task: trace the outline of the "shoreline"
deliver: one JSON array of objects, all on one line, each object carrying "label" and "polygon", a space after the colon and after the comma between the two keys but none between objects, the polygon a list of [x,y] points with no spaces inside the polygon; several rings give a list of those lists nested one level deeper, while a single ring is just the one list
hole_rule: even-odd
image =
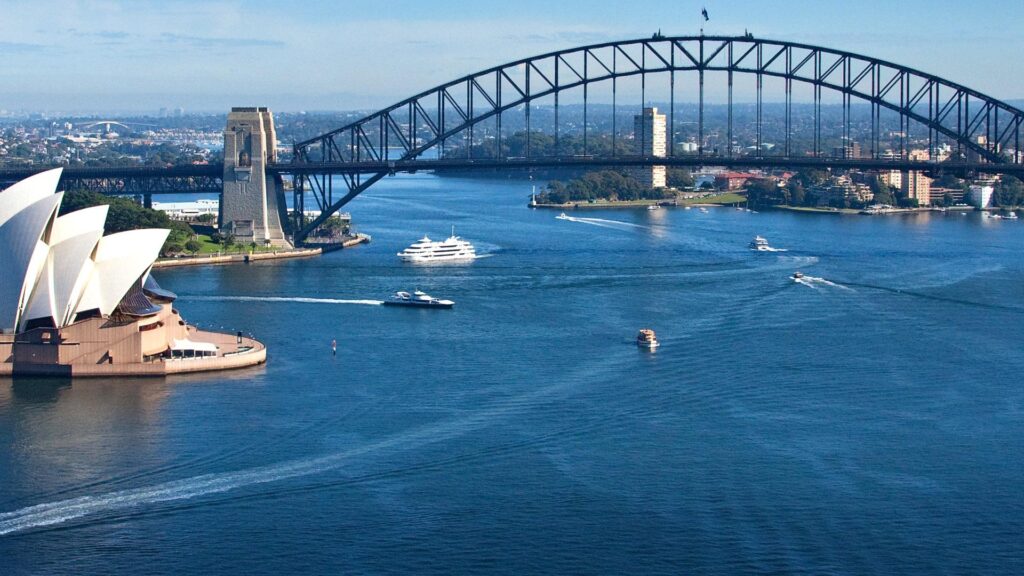
[{"label": "shoreline", "polygon": [[256,252],[232,254],[218,254],[203,256],[193,256],[178,258],[164,258],[156,260],[153,265],[153,269],[171,268],[187,266],[217,265],[247,263],[261,261],[311,257],[321,255],[325,253],[352,247],[370,241],[370,236],[363,234],[359,234],[338,244],[321,244],[314,247],[268,252]]}]

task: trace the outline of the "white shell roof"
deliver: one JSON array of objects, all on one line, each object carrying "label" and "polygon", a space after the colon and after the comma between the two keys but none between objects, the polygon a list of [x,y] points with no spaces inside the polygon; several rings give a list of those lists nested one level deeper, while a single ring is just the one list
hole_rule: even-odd
[{"label": "white shell roof", "polygon": [[[18,326],[21,312],[27,304],[28,299],[35,286],[46,259],[47,249],[44,239],[53,220],[62,196],[51,191],[50,195],[22,209],[8,218],[0,227],[0,272],[0,329],[9,330]],[[0,193],[0,203],[3,199],[6,193]]]},{"label": "white shell roof", "polygon": [[157,229],[137,230],[102,236],[108,206],[93,207],[56,217],[63,195],[55,192],[62,170],[56,169],[31,176],[0,192],[0,330],[7,331],[24,327],[29,320],[51,317],[54,325],[62,327],[73,322],[78,312],[95,309],[106,315],[112,312],[136,280],[144,279],[170,231]]},{"label": "white shell roof", "polygon": [[62,327],[72,322],[80,298],[93,267],[90,259],[103,233],[105,219],[109,206],[103,205],[79,210],[56,218],[51,231],[47,258],[26,312],[22,317],[22,321],[40,318],[51,317],[55,326]]},{"label": "white shell roof", "polygon": [[77,313],[98,308],[103,316],[111,313],[134,282],[144,277],[159,254],[160,249],[168,236],[170,230],[160,229],[141,229],[112,234],[99,239],[94,259],[95,268],[89,279],[81,300],[78,305]]}]

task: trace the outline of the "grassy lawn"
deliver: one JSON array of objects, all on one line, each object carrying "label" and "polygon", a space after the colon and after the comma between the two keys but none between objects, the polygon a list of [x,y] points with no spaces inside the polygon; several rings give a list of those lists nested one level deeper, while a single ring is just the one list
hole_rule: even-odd
[{"label": "grassy lawn", "polygon": [[275,248],[263,246],[257,246],[254,251],[249,245],[233,244],[228,251],[223,245],[213,242],[209,235],[198,235],[198,241],[203,245],[197,255],[205,255],[216,254],[219,252],[227,254],[245,254],[251,251],[256,252],[272,252]]}]

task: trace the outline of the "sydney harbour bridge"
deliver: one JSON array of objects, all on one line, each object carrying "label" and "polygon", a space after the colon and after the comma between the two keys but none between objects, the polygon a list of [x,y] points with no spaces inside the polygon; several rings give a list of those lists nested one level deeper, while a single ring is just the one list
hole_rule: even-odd
[{"label": "sydney harbour bridge", "polygon": [[[400,172],[486,171],[559,167],[694,166],[919,170],[931,173],[1024,175],[1021,133],[1024,111],[965,86],[925,72],[859,54],[812,45],[744,36],[654,36],[648,38],[604,43],[557,51],[504,64],[441,84],[329,132],[293,145],[290,159],[279,162],[272,152],[251,166],[226,150],[223,164],[169,167],[67,168],[62,180],[65,189],[89,189],[111,194],[222,193],[241,170],[259,169],[267,188],[256,192],[281,198],[276,203],[284,207],[285,180],[289,180],[295,214],[314,207],[320,214],[311,220],[281,218],[281,224],[294,242],[300,242],[340,208],[384,177]],[[622,110],[637,113],[653,100],[666,108],[668,133],[666,157],[640,155],[617,140],[632,137],[632,127],[615,125]],[[613,129],[598,134],[594,126],[595,109],[610,109]],[[859,154],[835,153],[830,142],[852,143],[857,138]],[[680,151],[675,138],[684,124],[695,145]],[[515,131],[525,135],[525,147],[513,154],[507,144]],[[39,170],[0,170],[0,181],[13,180]],[[554,139],[554,146],[530,146],[536,133]],[[566,121],[568,107],[582,112],[582,121]],[[910,154],[912,145],[927,150],[926,159]],[[739,119],[740,103],[753,112]],[[746,146],[735,146],[741,130]],[[707,114],[712,105],[725,113]],[[823,113],[823,109],[838,110],[834,117]],[[939,163],[939,149],[949,151]]]}]

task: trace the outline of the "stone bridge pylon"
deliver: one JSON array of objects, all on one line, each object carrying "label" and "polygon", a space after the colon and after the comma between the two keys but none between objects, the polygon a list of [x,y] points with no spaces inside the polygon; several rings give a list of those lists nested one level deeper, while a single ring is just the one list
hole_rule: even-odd
[{"label": "stone bridge pylon", "polygon": [[291,247],[281,223],[288,221],[281,176],[267,173],[266,166],[276,162],[276,135],[272,113],[267,107],[233,107],[228,117],[224,138],[223,191],[220,204],[219,224],[221,232],[234,235],[237,243]]}]

